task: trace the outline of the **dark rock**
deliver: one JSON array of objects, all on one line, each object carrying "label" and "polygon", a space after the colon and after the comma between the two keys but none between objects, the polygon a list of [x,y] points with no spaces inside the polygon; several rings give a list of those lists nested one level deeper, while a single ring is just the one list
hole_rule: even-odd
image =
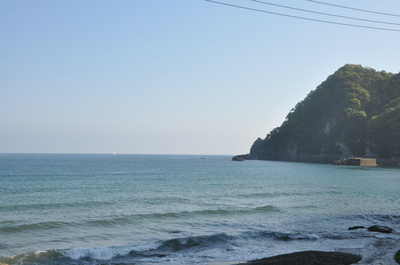
[{"label": "dark rock", "polygon": [[393,231],[393,229],[389,227],[385,226],[377,225],[375,225],[370,227],[369,226],[368,230],[374,232],[388,233],[392,233]]},{"label": "dark rock", "polygon": [[244,161],[243,157],[240,156],[236,156],[232,158],[232,161]]},{"label": "dark rock", "polygon": [[251,147],[250,152],[250,154],[256,154],[260,153],[261,148],[264,142],[265,141],[260,138],[256,138],[258,139],[255,141]]},{"label": "dark rock", "polygon": [[349,227],[348,230],[354,230],[366,228],[363,226],[352,226],[354,227]]},{"label": "dark rock", "polygon": [[[368,228],[368,231],[375,232],[388,233],[392,233],[393,231],[393,229],[389,227],[380,225],[375,225]],[[348,230],[355,230],[360,229],[364,229],[367,227],[362,226],[352,226],[354,227],[349,227]]]},{"label": "dark rock", "polygon": [[347,163],[347,158],[341,158],[339,159],[334,161],[334,165],[346,165]]},{"label": "dark rock", "polygon": [[246,265],[284,265],[322,265],[320,264],[329,265],[346,265],[353,264],[359,262],[362,258],[361,256],[347,253],[339,252],[333,252],[311,251],[303,251],[305,252],[300,252],[281,255],[247,262]]},{"label": "dark rock", "polygon": [[[240,154],[242,155],[238,155],[232,158],[233,161],[237,161],[250,160],[256,160],[261,159],[258,156],[250,154]],[[244,160],[241,160],[242,159]]]}]

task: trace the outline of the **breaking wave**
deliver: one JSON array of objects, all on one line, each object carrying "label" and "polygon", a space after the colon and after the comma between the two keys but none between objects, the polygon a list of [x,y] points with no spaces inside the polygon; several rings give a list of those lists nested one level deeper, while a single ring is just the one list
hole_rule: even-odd
[{"label": "breaking wave", "polygon": [[279,241],[302,240],[317,240],[320,238],[315,235],[292,234],[288,233],[269,231],[253,231],[251,232],[246,232],[233,236],[224,233],[200,236],[192,236],[159,241],[152,243],[135,246],[110,246],[88,247],[76,247],[64,250],[53,250],[41,251],[7,257],[0,258],[0,263],[28,265],[39,264],[53,265],[54,264],[107,264],[103,262],[123,264],[135,262],[139,259],[158,258],[156,259],[167,257],[176,253],[196,252],[213,249],[228,249],[232,246],[236,245],[239,240],[246,240],[257,238],[261,240],[275,240]]}]

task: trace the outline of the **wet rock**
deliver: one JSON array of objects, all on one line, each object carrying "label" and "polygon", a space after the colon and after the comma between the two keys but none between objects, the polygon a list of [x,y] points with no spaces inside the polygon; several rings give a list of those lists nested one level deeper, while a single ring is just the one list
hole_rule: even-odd
[{"label": "wet rock", "polygon": [[352,230],[363,229],[366,227],[362,226],[352,226],[354,227],[349,227],[348,230]]},{"label": "wet rock", "polygon": [[368,228],[363,226],[357,226],[349,227],[348,230],[354,230],[363,229],[367,229],[368,231],[375,232],[388,233],[392,233],[393,231],[393,229],[389,227],[380,225],[375,225]]},{"label": "wet rock", "polygon": [[268,265],[266,264],[275,265],[305,265],[303,264],[312,265],[317,265],[321,264],[328,265],[347,265],[354,264],[362,260],[361,256],[348,253],[338,252],[307,251],[299,252],[270,257],[258,260],[250,261],[243,265]]},{"label": "wet rock", "polygon": [[377,225],[375,225],[370,227],[369,226],[368,231],[376,232],[387,233],[392,233],[393,231],[393,229],[389,227],[385,226]]}]

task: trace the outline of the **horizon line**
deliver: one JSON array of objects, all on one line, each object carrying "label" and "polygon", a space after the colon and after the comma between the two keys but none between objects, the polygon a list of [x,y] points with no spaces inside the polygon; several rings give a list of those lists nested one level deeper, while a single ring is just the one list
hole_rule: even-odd
[{"label": "horizon line", "polygon": [[[114,152],[106,153],[84,153],[64,152],[66,153],[60,152],[0,152],[0,154],[13,154],[17,155],[20,154],[24,154],[29,155],[27,154],[38,155],[42,155],[40,154],[47,155],[108,155],[112,156]],[[197,156],[231,156],[231,155],[235,156],[237,154],[195,154],[175,153],[116,153],[116,156],[121,155],[183,155],[192,156],[190,155]]]}]

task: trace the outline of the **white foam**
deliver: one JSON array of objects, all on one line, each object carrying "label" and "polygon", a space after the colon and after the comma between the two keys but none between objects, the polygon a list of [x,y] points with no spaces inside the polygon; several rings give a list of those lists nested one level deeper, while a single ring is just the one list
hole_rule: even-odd
[{"label": "white foam", "polygon": [[90,248],[76,247],[65,251],[63,255],[68,258],[75,260],[78,260],[84,258],[88,258],[96,260],[110,260],[118,256],[124,256],[128,255],[132,251],[138,251],[136,252],[146,251],[157,248],[161,244],[154,243],[146,244],[137,246],[125,247],[105,247],[105,246]]},{"label": "white foam", "polygon": [[152,243],[146,244],[135,246],[130,248],[130,251],[133,251],[142,252],[151,250],[156,249],[163,244],[160,242],[156,243]]},{"label": "white foam", "polygon": [[377,233],[375,236],[376,238],[381,239],[391,239],[400,240],[400,235],[398,234],[390,233],[386,234],[382,233]]},{"label": "white foam", "polygon": [[76,247],[78,248],[72,248],[66,251],[65,250],[64,256],[71,259],[76,260],[84,258],[89,258],[99,260],[111,260],[115,255],[116,254],[111,248],[107,247],[86,248]]}]

